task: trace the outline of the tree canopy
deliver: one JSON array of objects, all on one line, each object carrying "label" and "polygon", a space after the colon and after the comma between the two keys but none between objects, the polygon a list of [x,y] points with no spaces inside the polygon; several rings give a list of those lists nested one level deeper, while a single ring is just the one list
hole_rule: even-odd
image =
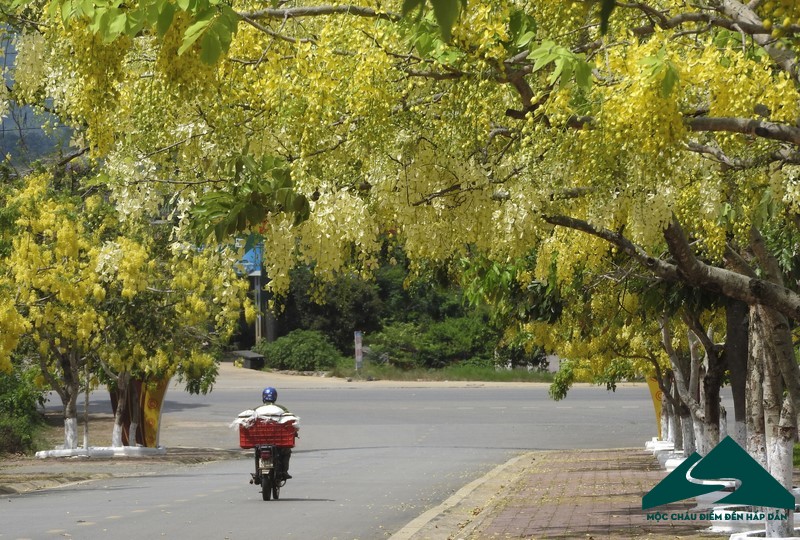
[{"label": "tree canopy", "polygon": [[794,321],[800,316],[800,296],[782,280],[793,264],[799,193],[798,7],[794,2],[717,0],[699,6],[679,1],[623,3],[547,0],[532,3],[507,0],[462,3],[446,1],[364,2],[357,4],[222,2],[211,0],[142,0],[138,2],[55,0],[13,4],[3,12],[18,51],[9,99],[47,109],[78,130],[79,151],[96,161],[123,214],[135,214],[171,196],[179,210],[179,233],[197,234],[191,218],[207,221],[206,233],[254,232],[264,236],[269,287],[278,295],[288,290],[289,270],[298,262],[312,264],[318,277],[333,276],[349,266],[367,274],[374,270],[383,234],[398,238],[413,265],[428,260],[450,261],[477,253],[502,263],[537,253],[527,281],[580,291],[591,280],[619,269],[619,256],[634,260],[647,278],[706,288],[751,304],[766,304]]}]

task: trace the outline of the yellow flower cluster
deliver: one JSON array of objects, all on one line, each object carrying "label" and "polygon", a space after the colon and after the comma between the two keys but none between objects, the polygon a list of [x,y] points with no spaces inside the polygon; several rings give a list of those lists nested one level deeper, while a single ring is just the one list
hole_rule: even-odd
[{"label": "yellow flower cluster", "polygon": [[794,25],[800,25],[800,7],[795,0],[770,0],[758,4],[756,9],[758,14],[762,17],[764,26],[768,29],[772,29],[772,37],[777,38],[784,36],[789,28]]},{"label": "yellow flower cluster", "polygon": [[51,47],[47,64],[52,71],[45,78],[48,83],[45,88],[47,95],[52,98],[56,109],[77,126],[86,126],[86,138],[93,156],[103,157],[114,147],[119,127],[119,96],[118,85],[124,78],[126,73],[123,67],[123,61],[131,45],[131,39],[122,37],[111,43],[105,43],[101,36],[82,24],[72,24],[66,27],[59,24],[48,25],[45,35]]},{"label": "yellow flower cluster", "polygon": [[19,314],[10,298],[4,296],[0,296],[0,372],[9,372],[11,368],[10,358],[11,354],[18,344],[20,336],[30,329],[29,323]]},{"label": "yellow flower cluster", "polygon": [[179,55],[178,51],[182,45],[185,32],[192,22],[191,14],[184,11],[178,11],[174,16],[172,23],[161,41],[156,62],[156,71],[168,84],[172,91],[182,98],[190,98],[198,92],[210,87],[215,81],[216,66],[210,65],[202,61],[200,57],[200,40],[196,41],[192,46]]},{"label": "yellow flower cluster", "polygon": [[503,43],[509,41],[508,26],[511,5],[506,1],[493,0],[488,2],[480,2],[468,9],[453,30],[453,38],[463,49],[472,51],[477,58],[485,59],[496,65],[500,64],[507,59],[508,53]]}]

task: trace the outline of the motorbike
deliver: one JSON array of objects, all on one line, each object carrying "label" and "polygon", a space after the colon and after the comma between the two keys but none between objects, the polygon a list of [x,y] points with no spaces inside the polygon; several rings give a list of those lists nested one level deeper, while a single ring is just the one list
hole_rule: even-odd
[{"label": "motorbike", "polygon": [[262,498],[265,502],[271,499],[278,500],[280,496],[280,491],[287,481],[286,466],[297,436],[297,430],[293,421],[282,423],[259,418],[250,425],[239,425],[240,441],[240,447],[246,449],[253,448],[255,453],[255,472],[251,473],[250,483],[261,486],[262,490]]},{"label": "motorbike", "polygon": [[262,489],[262,499],[268,501],[271,497],[278,501],[280,494],[280,489],[285,485],[286,480],[282,472],[284,469],[282,461],[285,450],[275,445],[259,445],[255,447],[255,473],[251,473],[251,477],[250,484],[260,485]]}]

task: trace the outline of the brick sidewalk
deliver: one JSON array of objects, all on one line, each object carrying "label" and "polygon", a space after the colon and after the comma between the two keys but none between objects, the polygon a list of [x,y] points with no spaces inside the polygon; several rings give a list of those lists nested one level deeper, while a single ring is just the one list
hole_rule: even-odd
[{"label": "brick sidewalk", "polygon": [[[707,533],[708,522],[649,522],[641,508],[642,496],[656,485],[666,474],[652,454],[638,449],[577,450],[527,453],[507,468],[493,484],[470,494],[459,506],[443,514],[413,536],[414,540],[563,539],[640,539],[662,540],[681,538],[726,538],[730,535]],[[662,512],[683,512],[694,507],[692,500],[659,507]]]}]

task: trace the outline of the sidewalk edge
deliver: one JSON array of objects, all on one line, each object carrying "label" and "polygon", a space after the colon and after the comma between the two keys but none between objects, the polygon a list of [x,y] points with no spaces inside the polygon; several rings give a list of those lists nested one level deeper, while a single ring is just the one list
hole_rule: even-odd
[{"label": "sidewalk edge", "polygon": [[469,496],[478,488],[501,474],[527,456],[535,452],[526,452],[512,458],[504,463],[499,465],[481,477],[471,482],[460,489],[447,499],[435,507],[430,509],[411,521],[390,537],[389,540],[410,540],[435,518],[445,513],[449,510],[455,507]]}]

